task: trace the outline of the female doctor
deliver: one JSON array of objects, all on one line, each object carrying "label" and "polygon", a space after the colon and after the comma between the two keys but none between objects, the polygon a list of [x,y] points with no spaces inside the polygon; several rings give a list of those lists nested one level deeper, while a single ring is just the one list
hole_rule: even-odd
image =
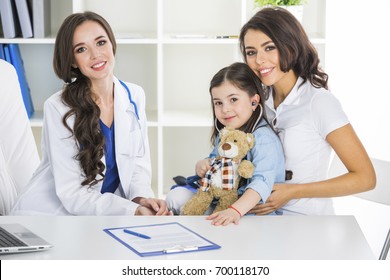
[{"label": "female doctor", "polygon": [[145,96],[142,88],[134,84],[124,83],[113,76],[116,45],[112,30],[104,18],[92,12],[71,14],[64,21],[58,32],[55,44],[53,64],[56,75],[65,82],[64,89],[50,97],[44,104],[44,120],[42,146],[43,160],[13,208],[12,214],[17,215],[166,215],[171,215],[164,200],[152,198],[150,156],[145,113]]}]

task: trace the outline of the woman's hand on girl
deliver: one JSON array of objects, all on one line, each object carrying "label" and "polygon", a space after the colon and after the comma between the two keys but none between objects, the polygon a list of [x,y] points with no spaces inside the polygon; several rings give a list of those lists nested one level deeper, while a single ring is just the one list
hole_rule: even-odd
[{"label": "woman's hand on girl", "polygon": [[271,194],[268,198],[266,202],[262,204],[258,204],[249,211],[248,213],[258,215],[266,215],[271,213],[282,207],[292,199],[294,198],[292,192],[292,186],[294,185],[288,184],[276,184],[273,186],[273,190]]}]

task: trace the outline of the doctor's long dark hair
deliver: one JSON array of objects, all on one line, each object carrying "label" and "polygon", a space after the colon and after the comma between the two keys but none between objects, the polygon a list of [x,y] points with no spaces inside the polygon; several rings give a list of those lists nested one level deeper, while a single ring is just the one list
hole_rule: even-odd
[{"label": "doctor's long dark hair", "polygon": [[[62,121],[64,125],[72,134],[75,138],[79,147],[79,151],[74,158],[79,161],[85,177],[81,185],[88,186],[92,186],[98,183],[104,177],[103,173],[105,166],[101,159],[103,155],[104,138],[100,131],[99,125],[100,109],[94,101],[91,89],[91,81],[81,73],[79,69],[72,66],[75,60],[73,50],[73,38],[75,30],[78,26],[87,21],[95,21],[104,28],[113,47],[114,56],[116,51],[116,41],[112,30],[108,23],[104,18],[97,14],[92,12],[85,12],[72,14],[65,19],[58,32],[55,43],[54,50],[53,65],[56,75],[66,83],[61,96],[62,100],[70,109],[63,117]],[[73,128],[68,125],[67,120],[74,115],[74,124]]]}]

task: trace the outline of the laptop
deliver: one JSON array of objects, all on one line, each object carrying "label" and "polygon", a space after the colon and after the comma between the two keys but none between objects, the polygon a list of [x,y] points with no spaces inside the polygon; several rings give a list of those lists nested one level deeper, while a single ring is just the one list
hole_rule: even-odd
[{"label": "laptop", "polygon": [[46,250],[53,246],[47,242],[43,239],[32,232],[28,229],[19,224],[0,224],[0,254],[18,253],[25,252],[37,251]]}]

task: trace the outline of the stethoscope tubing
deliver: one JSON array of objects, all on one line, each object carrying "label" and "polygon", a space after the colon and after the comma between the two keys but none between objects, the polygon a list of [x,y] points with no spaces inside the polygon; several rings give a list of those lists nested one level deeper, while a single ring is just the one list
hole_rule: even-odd
[{"label": "stethoscope tubing", "polygon": [[119,81],[121,84],[126,90],[128,94],[128,98],[129,98],[131,104],[133,105],[135,112],[136,115],[138,120],[140,120],[138,112],[138,109],[136,104],[132,99],[130,91],[128,87],[123,81],[119,80]]}]

